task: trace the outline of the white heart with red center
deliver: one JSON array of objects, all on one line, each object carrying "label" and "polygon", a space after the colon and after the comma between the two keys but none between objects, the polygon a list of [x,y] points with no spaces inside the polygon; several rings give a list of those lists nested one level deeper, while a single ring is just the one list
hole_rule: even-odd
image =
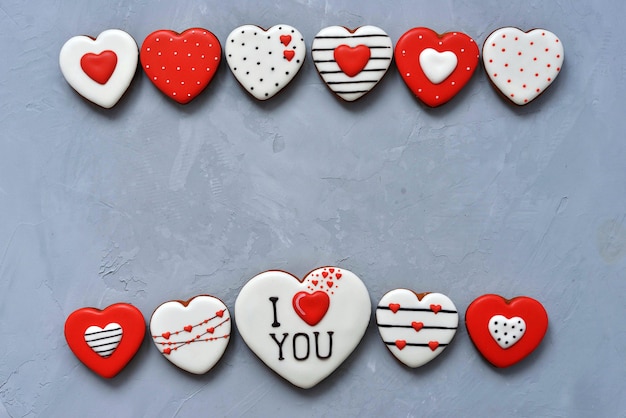
[{"label": "white heart with red center", "polygon": [[150,329],[153,341],[157,348],[167,359],[180,368],[194,374],[203,374],[207,372],[219,361],[227,347],[231,331],[230,315],[226,305],[220,300],[210,295],[201,295],[193,298],[184,304],[179,301],[169,301],[159,306],[154,312],[150,321]]},{"label": "white heart with red center", "polygon": [[442,353],[452,340],[458,326],[458,314],[455,305],[446,295],[439,293],[433,293],[421,294],[421,301],[416,293],[407,289],[395,289],[385,294],[377,305],[376,318],[378,329],[383,341],[392,354],[400,361],[406,365],[413,368],[421,366],[429,362]]},{"label": "white heart with red center", "polygon": [[426,48],[420,53],[419,58],[420,67],[428,79],[434,84],[440,84],[450,76],[455,69],[458,63],[458,59],[455,53],[449,51],[439,52],[431,48]]},{"label": "white heart with red center", "polygon": [[557,77],[561,69],[564,58],[564,52],[562,43],[556,35],[544,29],[535,29],[526,33],[514,27],[506,27],[494,31],[486,40],[483,46],[483,60],[486,72],[494,85],[501,91],[503,95],[517,105],[527,104],[543,92]]},{"label": "white heart with red center", "polygon": [[369,294],[363,282],[351,271],[335,267],[322,267],[311,272],[301,281],[291,274],[281,271],[268,271],[255,276],[241,289],[235,304],[235,316],[238,330],[247,345],[268,367],[293,384],[302,388],[310,388],[331,374],[346,359],[359,343],[367,328],[371,314]]},{"label": "white heart with red center", "polygon": [[526,322],[520,317],[507,318],[501,315],[494,315],[489,321],[488,327],[491,335],[501,348],[506,349],[512,346],[522,338],[526,329]]},{"label": "white heart with red center", "polygon": [[[88,100],[104,108],[111,108],[116,104],[128,88],[136,72],[138,59],[138,47],[134,39],[128,33],[112,28],[101,33],[95,40],[87,36],[76,36],[69,39],[63,46],[60,52],[59,59],[60,68],[66,80],[77,92]],[[104,53],[116,58],[111,71],[103,80],[96,81],[92,74],[84,70],[85,58],[102,55]]]},{"label": "white heart with red center", "polygon": [[96,326],[91,326],[86,329],[84,335],[85,341],[94,352],[104,358],[111,356],[118,346],[122,338],[123,332],[122,327],[117,323],[109,323],[103,328]]},{"label": "white heart with red center", "polygon": [[272,97],[285,87],[296,75],[304,62],[306,51],[306,46],[302,34],[292,26],[282,24],[271,27],[266,31],[262,28],[252,25],[246,25],[236,28],[230,33],[224,46],[227,62],[232,72],[238,81],[251,95],[260,100],[266,100]]}]

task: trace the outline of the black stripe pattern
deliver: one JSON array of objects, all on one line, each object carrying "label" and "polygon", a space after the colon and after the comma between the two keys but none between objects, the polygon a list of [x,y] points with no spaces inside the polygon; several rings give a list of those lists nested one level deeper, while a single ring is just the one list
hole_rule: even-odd
[{"label": "black stripe pattern", "polygon": [[103,358],[107,358],[111,356],[118,346],[123,336],[123,331],[121,326],[116,323],[109,323],[103,328],[96,326],[91,326],[86,329],[84,336],[85,341],[91,349]]}]

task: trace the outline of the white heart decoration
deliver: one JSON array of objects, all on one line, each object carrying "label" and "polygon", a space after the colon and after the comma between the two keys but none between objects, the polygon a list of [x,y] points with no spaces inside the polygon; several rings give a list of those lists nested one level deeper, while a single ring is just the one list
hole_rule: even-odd
[{"label": "white heart decoration", "polygon": [[186,302],[176,301],[169,301],[157,307],[150,320],[150,329],[153,341],[158,350],[171,362],[180,368],[194,374],[203,374],[207,372],[219,361],[227,347],[231,331],[230,315],[226,306],[221,300],[209,295],[197,296]]},{"label": "white heart decoration", "polygon": [[350,354],[356,347],[365,333],[371,314],[369,294],[363,282],[351,271],[335,267],[322,267],[311,272],[302,280],[284,271],[268,271],[255,276],[241,289],[235,304],[235,317],[239,332],[248,346],[264,363],[278,374],[296,386],[303,388],[311,388],[332,373]]},{"label": "white heart decoration", "polygon": [[523,318],[517,317],[508,318],[502,315],[494,315],[489,321],[488,327],[491,336],[501,348],[505,349],[509,348],[518,342],[523,336],[526,330],[526,324]]},{"label": "white heart decoration", "polygon": [[272,97],[285,87],[296,75],[304,62],[306,51],[303,35],[295,28],[281,23],[266,30],[256,25],[246,25],[236,28],[230,33],[224,46],[227,62],[234,76],[247,92],[259,100],[266,100]]},{"label": "white heart decoration", "polygon": [[122,338],[123,332],[122,327],[117,323],[109,323],[103,328],[96,326],[91,326],[86,329],[84,335],[85,342],[87,343],[92,350],[102,357],[106,358],[111,356],[118,346]]},{"label": "white heart decoration", "polygon": [[458,63],[458,59],[455,53],[451,51],[438,52],[438,51],[432,48],[426,48],[420,53],[419,58],[420,67],[428,79],[430,81],[434,84],[440,84],[450,76],[455,69]]},{"label": "white heart decoration", "polygon": [[483,46],[483,60],[486,71],[494,86],[501,91],[503,95],[517,105],[525,105],[541,94],[557,77],[561,69],[564,58],[564,52],[562,43],[556,35],[544,29],[535,29],[526,33],[514,27],[506,27],[494,31],[486,40]]},{"label": "white heart decoration", "polygon": [[[128,88],[137,69],[138,55],[138,47],[134,39],[126,32],[116,29],[112,29],[102,32],[96,39],[86,36],[76,36],[69,39],[63,46],[60,52],[59,59],[60,68],[66,80],[77,92],[88,100],[104,108],[111,108],[116,104]],[[109,54],[113,53],[116,61],[107,78],[106,76],[103,84],[90,76],[81,63],[86,56],[100,55],[104,53]]]},{"label": "white heart decoration", "polygon": [[458,312],[453,302],[445,294],[435,293],[417,294],[407,289],[395,289],[385,294],[377,305],[376,318],[378,329],[383,341],[392,354],[400,361],[406,365],[413,368],[421,366],[429,362],[442,353],[452,340],[458,326]]}]

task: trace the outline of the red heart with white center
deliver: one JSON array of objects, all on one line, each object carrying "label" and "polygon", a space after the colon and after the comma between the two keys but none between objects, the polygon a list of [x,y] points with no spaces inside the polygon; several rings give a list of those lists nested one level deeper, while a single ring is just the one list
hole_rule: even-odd
[{"label": "red heart with white center", "polygon": [[483,48],[483,61],[485,69],[493,85],[508,99],[517,105],[524,105],[532,101],[545,91],[554,81],[562,68],[564,57],[564,52],[562,43],[556,35],[544,29],[534,29],[526,33],[515,27],[504,27],[493,32],[485,41]]},{"label": "red heart with white center", "polygon": [[455,96],[467,83],[471,78],[478,64],[479,54],[478,47],[472,38],[461,32],[450,32],[440,35],[428,28],[418,27],[410,30],[403,34],[396,44],[394,56],[398,70],[407,86],[422,102],[431,107],[435,107],[445,104]]},{"label": "red heart with white center", "polygon": [[65,337],[70,348],[80,361],[97,374],[106,378],[111,378],[118,374],[133,357],[141,345],[145,332],[145,324],[143,316],[139,310],[130,304],[118,303],[101,310],[93,308],[81,308],[69,315],[65,323]]},{"label": "red heart with white center", "polygon": [[69,39],[63,46],[60,52],[59,59],[60,68],[67,82],[82,96],[88,100],[104,108],[111,108],[117,103],[128,88],[137,69],[138,55],[138,48],[136,42],[128,33],[115,29],[103,31],[96,39],[86,36],[77,36]]},{"label": "red heart with white center", "polygon": [[264,363],[278,374],[298,387],[310,388],[331,374],[346,359],[359,343],[367,328],[370,316],[370,302],[368,293],[362,281],[353,272],[335,267],[322,267],[311,272],[301,280],[291,274],[281,271],[268,271],[255,276],[241,289],[235,304],[235,316],[239,333],[249,347]]},{"label": "red heart with white center", "polygon": [[470,338],[480,353],[493,365],[501,368],[508,367],[522,360],[535,350],[542,340],[548,328],[548,318],[547,313],[541,303],[529,297],[521,296],[508,300],[498,295],[488,294],[478,298],[469,305],[466,312],[466,325]]},{"label": "red heart with white center", "polygon": [[142,45],[140,55],[142,67],[151,82],[168,97],[182,104],[190,102],[206,88],[216,73],[221,60],[221,47],[218,39],[208,30],[201,28],[190,28],[179,34],[169,30],[158,30],[147,36]]}]

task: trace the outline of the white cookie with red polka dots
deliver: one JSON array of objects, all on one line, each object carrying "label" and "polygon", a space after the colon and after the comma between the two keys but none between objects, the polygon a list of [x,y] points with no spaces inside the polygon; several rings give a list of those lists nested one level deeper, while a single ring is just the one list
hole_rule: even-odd
[{"label": "white cookie with red polka dots", "polygon": [[504,27],[493,32],[486,40],[483,46],[483,60],[486,72],[494,85],[506,97],[517,105],[524,105],[530,102],[546,90],[549,85],[555,80],[561,70],[564,58],[564,52],[562,43],[556,35],[544,29],[536,29],[526,32],[514,27]]}]

